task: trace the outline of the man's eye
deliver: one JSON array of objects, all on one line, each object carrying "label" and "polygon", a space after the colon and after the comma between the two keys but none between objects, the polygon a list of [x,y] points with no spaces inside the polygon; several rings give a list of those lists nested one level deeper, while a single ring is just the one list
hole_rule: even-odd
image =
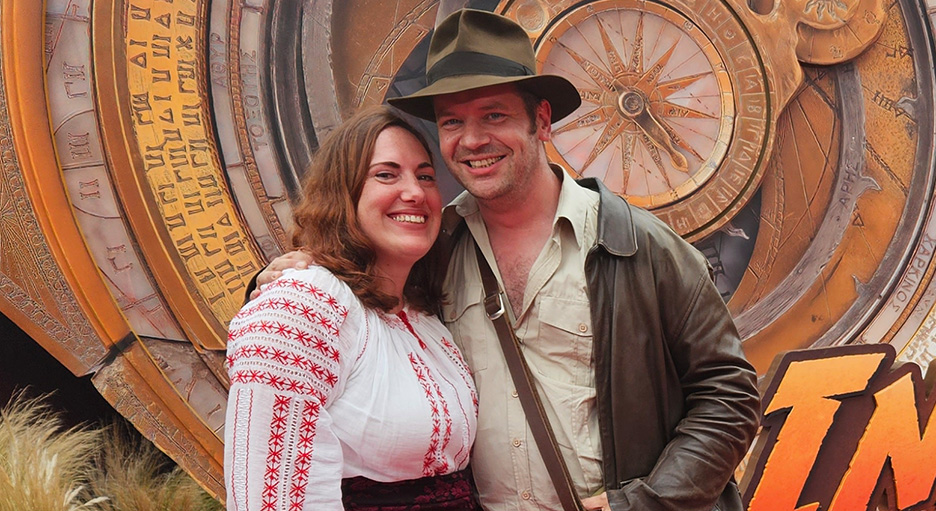
[{"label": "man's eye", "polygon": [[498,120],[505,117],[504,113],[494,112],[489,114],[488,113],[488,118],[492,120]]},{"label": "man's eye", "polygon": [[460,124],[460,121],[456,119],[446,119],[442,121],[438,124],[442,127],[446,127],[449,128],[454,127]]}]

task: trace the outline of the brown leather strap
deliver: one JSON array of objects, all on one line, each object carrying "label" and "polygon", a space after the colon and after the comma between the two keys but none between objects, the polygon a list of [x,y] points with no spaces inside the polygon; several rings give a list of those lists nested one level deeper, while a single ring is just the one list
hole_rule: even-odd
[{"label": "brown leather strap", "polygon": [[485,292],[484,307],[496,330],[510,373],[532,433],[552,482],[558,494],[561,505],[565,511],[585,511],[576,495],[566,463],[560,452],[528,365],[522,353],[519,342],[507,317],[503,299],[495,276],[479,247],[475,244],[477,260]]}]

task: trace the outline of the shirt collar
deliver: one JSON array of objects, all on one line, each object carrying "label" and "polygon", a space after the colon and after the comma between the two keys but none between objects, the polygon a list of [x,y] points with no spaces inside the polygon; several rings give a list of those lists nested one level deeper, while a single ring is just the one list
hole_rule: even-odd
[{"label": "shirt collar", "polygon": [[558,205],[555,218],[553,222],[553,229],[556,230],[560,219],[565,219],[572,228],[574,233],[576,243],[581,249],[585,229],[587,224],[587,216],[590,202],[588,192],[580,186],[559,166],[551,163],[551,168],[561,180],[561,186]]},{"label": "shirt collar", "polygon": [[[572,228],[576,243],[581,247],[583,239],[588,207],[590,203],[588,193],[585,189],[575,183],[559,165],[550,164],[551,169],[561,181],[559,200],[553,223],[554,232],[560,219],[565,219]],[[476,199],[465,190],[446,207],[446,211],[454,210],[460,218],[465,218],[479,212],[479,207]],[[451,216],[450,212],[443,216]]]}]

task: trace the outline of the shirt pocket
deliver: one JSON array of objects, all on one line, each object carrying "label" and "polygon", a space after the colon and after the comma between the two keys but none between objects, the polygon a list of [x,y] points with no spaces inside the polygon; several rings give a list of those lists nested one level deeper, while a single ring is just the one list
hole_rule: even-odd
[{"label": "shirt pocket", "polygon": [[543,373],[553,379],[572,385],[593,387],[594,383],[590,377],[592,361],[592,332],[589,303],[583,300],[542,296],[539,301],[538,315],[539,325],[537,332],[536,348],[530,355],[540,358],[536,363]]},{"label": "shirt pocket", "polygon": [[481,287],[476,285],[468,285],[464,290],[455,294],[448,303],[443,304],[443,314],[445,326],[450,330],[467,363],[469,369],[473,374],[488,368],[488,355],[486,338],[487,334],[496,335],[489,326],[490,321],[487,317],[483,305],[483,295]]}]

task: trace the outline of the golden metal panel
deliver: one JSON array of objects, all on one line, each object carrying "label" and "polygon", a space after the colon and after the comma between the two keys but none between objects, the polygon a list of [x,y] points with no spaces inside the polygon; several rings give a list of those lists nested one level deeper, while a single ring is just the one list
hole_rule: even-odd
[{"label": "golden metal panel", "polygon": [[[207,2],[185,1],[170,3],[158,1],[133,0],[125,5],[122,17],[126,22],[122,61],[118,65],[126,74],[135,147],[143,159],[141,182],[150,186],[146,199],[155,198],[160,217],[194,289],[196,296],[205,302],[218,324],[225,325],[243,302],[244,280],[259,269],[259,258],[249,236],[241,224],[229,192],[216,146],[207,95],[204,46]],[[224,344],[203,342],[204,347],[221,348]]]},{"label": "golden metal panel", "polygon": [[[3,82],[7,101],[14,153],[23,179],[24,191],[29,195],[37,224],[44,237],[42,241],[57,265],[55,270],[68,290],[51,288],[52,294],[44,304],[49,312],[68,306],[58,300],[63,298],[74,301],[80,309],[83,319],[72,313],[59,319],[68,329],[81,334],[72,339],[53,340],[28,322],[24,328],[75,374],[84,374],[102,357],[105,349],[129,333],[129,328],[119,309],[111,298],[93,259],[85,247],[84,241],[73,216],[56,155],[46,102],[42,63],[43,53],[43,12],[41,3],[5,1],[0,5],[2,33]],[[55,276],[37,271],[28,277],[37,281],[52,280]],[[86,323],[91,330],[82,332],[81,323]],[[40,242],[38,237],[30,241]],[[19,315],[11,311],[14,318]]]},{"label": "golden metal panel", "polygon": [[[97,3],[92,15],[95,38],[93,51],[97,75],[97,95],[102,128],[111,167],[120,170],[114,173],[115,184],[129,221],[150,267],[172,310],[191,341],[202,348],[223,349],[226,319],[233,315],[243,296],[234,297],[243,274],[255,271],[258,265],[254,249],[243,237],[237,216],[230,212],[229,196],[215,174],[203,174],[210,190],[203,195],[191,170],[179,168],[180,179],[187,179],[185,190],[172,188],[174,173],[164,168],[171,159],[170,150],[179,150],[188,157],[191,144],[171,141],[176,137],[185,141],[206,140],[196,145],[205,150],[193,152],[197,161],[215,169],[219,166],[212,135],[209,142],[203,130],[210,128],[203,104],[204,82],[197,73],[187,86],[189,65],[184,64],[182,81],[178,81],[179,66],[155,69],[150,38],[138,41],[149,51],[130,55],[127,51],[139,46],[123,34],[123,17],[139,6],[135,4]],[[156,89],[161,97],[175,96],[179,101],[170,101],[162,111],[152,111],[152,101],[146,111],[146,96],[140,96],[136,114],[132,108],[131,92],[143,84],[128,82],[128,67],[139,67],[133,60],[142,63],[145,55],[148,69],[155,70],[160,77],[167,72],[171,90]],[[167,186],[167,198],[179,203],[164,217],[157,200],[161,185]],[[165,132],[148,129],[142,134],[148,142],[138,143],[134,123],[151,122],[154,128],[158,119]],[[152,146],[151,158],[163,164],[149,176],[143,151]],[[190,222],[197,228],[202,228],[204,239],[194,240],[199,231],[171,228],[181,222]],[[224,236],[229,236],[237,267],[226,259]],[[183,117],[184,106],[195,106],[186,114],[199,116],[201,124],[185,126],[185,122],[196,122],[194,117]],[[179,34],[183,48],[192,38],[192,44],[199,44],[189,32]],[[148,20],[135,20],[161,26],[151,12]],[[237,276],[233,286],[225,287],[223,281]],[[205,200],[221,200],[209,210]],[[194,204],[191,210],[185,210],[184,203],[187,199]],[[198,17],[203,11],[194,8],[188,13]],[[173,11],[168,19],[171,27],[175,20]],[[219,193],[218,197],[204,197],[209,193]],[[171,119],[165,108],[171,109]]]}]

